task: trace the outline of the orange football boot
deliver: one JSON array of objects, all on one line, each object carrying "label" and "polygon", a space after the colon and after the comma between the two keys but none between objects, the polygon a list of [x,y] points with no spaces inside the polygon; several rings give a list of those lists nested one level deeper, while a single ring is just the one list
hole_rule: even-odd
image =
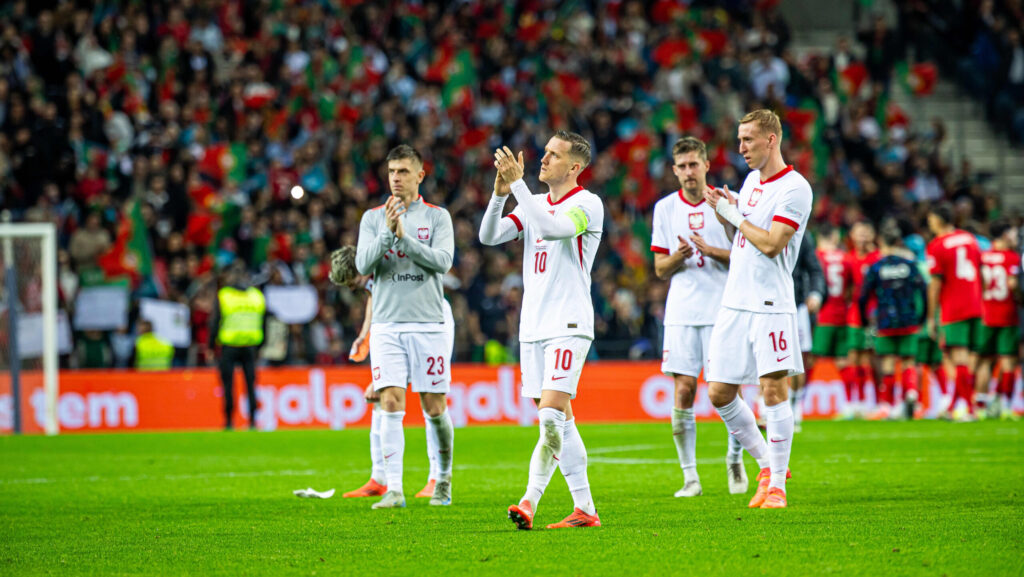
[{"label": "orange football boot", "polygon": [[351,498],[366,497],[381,496],[387,491],[387,487],[378,483],[371,478],[368,482],[361,487],[357,489],[343,494],[343,498]]},{"label": "orange football boot", "polygon": [[436,481],[435,479],[429,479],[427,484],[414,496],[417,498],[429,498],[433,497]]},{"label": "orange football boot", "polygon": [[759,508],[765,509],[782,508],[786,508],[787,506],[786,494],[784,490],[777,488],[770,488],[764,501]]},{"label": "orange football boot", "polygon": [[580,527],[600,527],[601,523],[597,514],[591,515],[587,514],[579,508],[574,508],[574,512],[559,523],[551,524],[546,527],[549,529],[567,528]]},{"label": "orange football boot", "polygon": [[517,505],[510,506],[508,510],[508,518],[514,522],[519,530],[528,530],[532,529],[534,512],[529,501],[524,499]]},{"label": "orange football boot", "polygon": [[[763,505],[769,494],[770,472],[770,468],[767,467],[762,469],[757,476],[758,487],[754,495],[747,506],[750,508],[759,508]],[[791,471],[787,469],[786,480],[792,477]],[[785,502],[784,491],[783,493],[783,502]]]}]

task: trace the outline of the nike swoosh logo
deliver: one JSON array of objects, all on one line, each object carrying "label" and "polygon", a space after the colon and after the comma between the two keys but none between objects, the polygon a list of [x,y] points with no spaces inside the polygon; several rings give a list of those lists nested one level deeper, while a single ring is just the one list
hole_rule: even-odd
[{"label": "nike swoosh logo", "polygon": [[741,431],[737,430],[735,431],[728,431],[729,434],[734,436],[738,434]]},{"label": "nike swoosh logo", "polygon": [[435,386],[445,381],[443,380],[445,379],[440,379],[442,380],[434,381],[433,380],[432,385]]},{"label": "nike swoosh logo", "polygon": [[394,452],[389,455],[385,455],[384,457],[385,459],[389,459],[390,458],[396,454],[397,454],[397,450],[396,452]]},{"label": "nike swoosh logo", "polygon": [[561,380],[567,378],[566,376],[562,376],[560,377],[552,377],[553,382],[554,381]]},{"label": "nike swoosh logo", "polygon": [[778,443],[786,441],[788,439],[771,439],[771,442],[774,443]]},{"label": "nike swoosh logo", "polygon": [[777,358],[777,362],[781,362],[791,357],[793,355],[787,355],[787,356],[779,358]]},{"label": "nike swoosh logo", "polygon": [[753,213],[741,213],[743,217],[746,217]]}]

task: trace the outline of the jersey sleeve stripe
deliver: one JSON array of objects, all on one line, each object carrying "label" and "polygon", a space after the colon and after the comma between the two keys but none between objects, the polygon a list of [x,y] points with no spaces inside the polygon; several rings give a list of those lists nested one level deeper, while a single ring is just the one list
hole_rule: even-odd
[{"label": "jersey sleeve stripe", "polygon": [[523,231],[523,226],[520,220],[517,216],[513,214],[509,214],[506,218],[508,218],[512,220],[516,226],[518,231],[521,232]]},{"label": "jersey sleeve stripe", "polygon": [[669,255],[670,253],[669,249],[653,245],[652,245],[650,249],[652,252],[662,254]]},{"label": "jersey sleeve stripe", "polygon": [[582,236],[578,236],[576,237],[579,259],[579,261],[582,269],[585,271],[586,269],[584,261]]},{"label": "jersey sleeve stripe", "polygon": [[786,225],[791,226],[794,230],[799,230],[799,224],[791,219],[781,216],[776,215],[772,218],[773,222],[779,222]]}]

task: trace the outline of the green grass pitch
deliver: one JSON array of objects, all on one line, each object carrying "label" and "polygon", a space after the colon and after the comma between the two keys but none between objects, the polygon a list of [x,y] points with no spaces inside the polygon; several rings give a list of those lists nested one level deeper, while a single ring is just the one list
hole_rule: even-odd
[{"label": "green grass pitch", "polygon": [[[369,475],[367,430],[91,435],[0,438],[0,575],[443,575],[447,574],[598,575],[1014,575],[1024,575],[1024,423],[991,421],[969,424],[934,422],[808,422],[795,440],[787,511],[747,510],[747,497],[727,493],[724,462],[726,434],[720,423],[699,424],[698,458],[705,496],[689,499],[671,497],[682,483],[668,424],[580,426],[590,454],[590,480],[603,528],[517,532],[505,513],[525,489],[528,462],[537,434],[536,428],[482,427],[457,430],[452,507],[429,507],[424,499],[410,498],[427,477],[423,429],[406,432],[406,510],[371,511],[372,499],[341,499],[340,493],[361,485]],[[558,521],[572,510],[571,498],[558,471],[536,513],[538,527]],[[331,500],[297,499],[291,490],[308,487],[339,489]],[[756,464],[747,456],[747,471],[753,480]]]}]

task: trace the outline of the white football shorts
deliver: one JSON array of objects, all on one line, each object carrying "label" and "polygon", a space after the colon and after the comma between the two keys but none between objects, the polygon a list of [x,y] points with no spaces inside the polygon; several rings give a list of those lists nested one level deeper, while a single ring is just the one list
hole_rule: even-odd
[{"label": "white football shorts", "polygon": [[522,381],[522,397],[540,399],[542,390],[552,390],[564,392],[575,398],[580,377],[586,358],[592,343],[590,339],[579,337],[560,337],[534,342],[520,342],[520,350]]},{"label": "white football shorts", "polygon": [[744,384],[757,384],[761,376],[784,370],[788,376],[804,373],[804,369],[800,347],[796,313],[760,313],[721,307],[712,334],[709,352],[707,381],[739,385]]},{"label": "white football shorts", "polygon": [[799,337],[800,348],[802,352],[806,353],[811,351],[813,347],[813,337],[809,310],[805,304],[799,304],[797,314]]},{"label": "white football shorts", "polygon": [[682,375],[697,378],[703,368],[706,372],[706,363],[713,329],[713,325],[671,325],[665,327],[664,334],[662,372],[667,375]]},{"label": "white football shorts", "polygon": [[405,388],[410,383],[414,393],[448,393],[451,385],[450,361],[452,346],[448,332],[435,332],[431,333],[381,332],[370,331],[370,355],[373,387],[378,391],[387,387],[396,387]]}]

